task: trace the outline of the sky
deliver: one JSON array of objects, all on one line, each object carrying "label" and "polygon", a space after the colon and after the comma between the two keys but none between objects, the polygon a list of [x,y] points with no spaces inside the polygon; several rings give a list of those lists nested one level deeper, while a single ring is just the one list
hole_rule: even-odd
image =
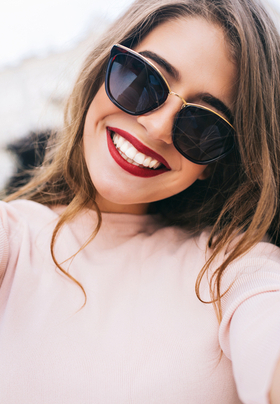
[{"label": "sky", "polygon": [[6,67],[15,65],[24,59],[35,55],[40,56],[44,56],[52,52],[55,52],[69,48],[82,38],[90,28],[90,25],[94,19],[99,17],[109,19],[113,19],[132,3],[132,0],[19,0],[0,0],[0,70]]},{"label": "sky", "polygon": [[[22,60],[34,56],[45,56],[50,53],[64,50],[73,46],[84,36],[89,29],[94,17],[99,17],[109,19],[113,19],[132,3],[132,0],[0,0],[0,70],[18,64]],[[275,6],[275,8],[280,14],[280,0],[267,0]]]}]

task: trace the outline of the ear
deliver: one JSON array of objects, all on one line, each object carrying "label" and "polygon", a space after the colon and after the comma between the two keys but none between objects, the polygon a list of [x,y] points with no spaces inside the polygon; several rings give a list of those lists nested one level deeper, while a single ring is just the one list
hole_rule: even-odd
[{"label": "ear", "polygon": [[210,176],[212,173],[212,168],[213,168],[212,164],[208,165],[207,165],[204,170],[200,175],[198,178],[200,180],[205,180],[210,177]]}]

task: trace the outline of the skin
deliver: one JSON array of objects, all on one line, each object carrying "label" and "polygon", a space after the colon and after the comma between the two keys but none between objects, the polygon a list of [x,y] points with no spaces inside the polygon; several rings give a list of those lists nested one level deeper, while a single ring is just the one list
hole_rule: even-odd
[{"label": "skin", "polygon": [[[203,181],[208,175],[206,166],[194,164],[182,156],[173,145],[171,137],[171,131],[175,116],[182,106],[182,101],[174,95],[170,95],[164,105],[158,109],[140,116],[131,116],[117,108],[108,98],[103,84],[93,100],[87,114],[84,131],[84,144],[85,158],[92,181],[97,190],[97,202],[101,211],[112,212],[142,214],[146,212],[150,202],[169,197],[182,191],[199,179]],[[175,78],[162,67],[155,63],[168,81],[172,90],[189,102],[201,104],[213,109],[210,105],[202,101],[201,94],[210,94],[220,100],[231,110],[234,100],[234,85],[236,81],[237,69],[229,54],[222,29],[218,26],[209,23],[201,18],[185,18],[166,22],[155,29],[135,48],[137,52],[148,51],[153,52],[166,60],[177,70],[179,77]],[[149,178],[136,177],[121,168],[109,154],[106,138],[106,127],[118,128],[130,133],[146,146],[158,153],[168,162],[171,170],[155,177]]]}]

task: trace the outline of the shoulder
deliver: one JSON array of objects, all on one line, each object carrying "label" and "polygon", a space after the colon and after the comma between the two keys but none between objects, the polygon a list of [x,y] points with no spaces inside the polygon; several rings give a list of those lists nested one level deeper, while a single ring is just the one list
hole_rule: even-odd
[{"label": "shoulder", "polygon": [[41,204],[30,200],[18,199],[19,200],[12,201],[7,203],[7,202],[0,201],[0,211],[2,216],[5,211],[7,215],[12,217],[14,216],[20,218],[30,218],[39,216],[41,217],[46,215],[49,216],[53,216],[54,214],[53,210],[47,206]]},{"label": "shoulder", "polygon": [[[266,241],[263,241],[258,243],[246,253],[235,260],[228,266],[225,272],[223,282],[226,287],[233,283],[235,288],[241,289],[244,288],[247,283],[254,284],[256,288],[262,288],[263,284],[262,279],[269,279],[271,284],[274,280],[279,288],[280,282],[280,248]],[[227,252],[224,257],[224,260],[227,256]]]},{"label": "shoulder", "polygon": [[23,241],[29,239],[31,234],[35,234],[38,229],[43,227],[56,219],[58,215],[48,207],[32,201],[24,200],[17,200],[7,203],[0,200],[0,265],[2,269],[6,267],[8,257],[13,249],[13,251],[17,251],[21,246]]},{"label": "shoulder", "polygon": [[59,213],[44,205],[28,200],[17,200],[7,203],[0,200],[0,286],[8,273],[11,275],[7,277],[11,280],[14,272],[19,265],[23,268],[31,267],[30,260],[40,251],[48,252],[53,229],[59,217]]},{"label": "shoulder", "polygon": [[[236,313],[241,313],[245,312],[245,308],[254,301],[253,309],[255,306],[255,313],[261,313],[260,308],[267,310],[273,307],[274,303],[270,305],[274,298],[279,299],[280,294],[280,249],[276,246],[270,243],[264,241],[257,244],[245,254],[232,262],[226,269],[222,277],[221,283],[222,301],[221,299],[223,319],[221,323],[220,332],[221,336],[228,333],[228,327],[234,317],[236,319]],[[268,304],[266,307],[263,303],[263,299],[267,300]],[[278,314],[279,307],[274,306]],[[256,303],[260,301],[260,307]],[[252,318],[247,320],[251,322]],[[229,346],[226,350],[225,351],[229,350]],[[266,315],[264,311],[263,315]]]},{"label": "shoulder", "polygon": [[6,232],[10,234],[16,229],[20,226],[25,224],[29,227],[35,226],[41,226],[57,218],[58,214],[47,206],[41,204],[33,201],[27,200],[17,200],[7,203],[0,200],[0,218],[3,227]]}]

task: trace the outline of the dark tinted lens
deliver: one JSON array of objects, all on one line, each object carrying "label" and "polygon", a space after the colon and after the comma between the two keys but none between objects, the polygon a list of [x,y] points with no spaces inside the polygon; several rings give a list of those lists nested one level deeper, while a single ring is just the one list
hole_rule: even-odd
[{"label": "dark tinted lens", "polygon": [[141,114],[158,107],[160,105],[164,102],[167,97],[166,90],[162,79],[153,68],[145,64],[144,62],[129,54],[119,54],[114,57],[110,67],[108,82],[108,90],[109,94],[117,103],[120,107],[133,114]]},{"label": "dark tinted lens", "polygon": [[185,106],[180,112],[175,122],[173,130],[173,141],[176,148],[187,158],[194,162],[202,164],[206,164],[227,154],[233,148],[234,133],[234,129],[216,114],[198,107],[190,106]]}]

